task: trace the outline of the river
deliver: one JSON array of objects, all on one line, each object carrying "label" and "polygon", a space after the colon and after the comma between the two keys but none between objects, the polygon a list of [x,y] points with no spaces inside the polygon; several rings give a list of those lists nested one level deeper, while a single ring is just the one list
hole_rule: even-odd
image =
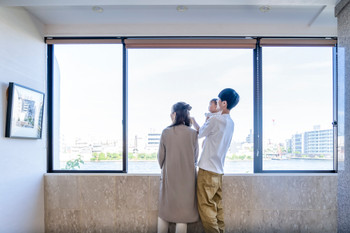
[{"label": "river", "polygon": [[[265,160],[263,165],[265,170],[333,170],[333,161],[328,159],[321,160],[301,159],[290,159],[286,160]],[[139,173],[154,174],[160,173],[160,169],[157,161],[128,161],[128,173]],[[224,170],[225,174],[240,173],[253,173],[253,161],[251,160],[234,161],[230,160],[226,160]],[[85,162],[85,164],[81,165],[80,170],[122,170],[122,161],[100,161],[98,162]],[[64,163],[61,163],[61,167],[64,167]]]}]

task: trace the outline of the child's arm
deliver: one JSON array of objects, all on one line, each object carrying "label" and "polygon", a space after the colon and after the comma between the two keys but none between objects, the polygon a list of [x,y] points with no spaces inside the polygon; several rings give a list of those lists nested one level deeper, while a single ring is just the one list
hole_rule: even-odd
[{"label": "child's arm", "polygon": [[194,117],[191,117],[191,120],[192,124],[197,131],[199,131],[200,127],[198,123],[196,121]]}]

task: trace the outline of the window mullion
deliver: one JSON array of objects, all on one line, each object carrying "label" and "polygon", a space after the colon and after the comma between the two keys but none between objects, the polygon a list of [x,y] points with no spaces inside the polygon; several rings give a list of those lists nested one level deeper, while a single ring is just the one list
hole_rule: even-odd
[{"label": "window mullion", "polygon": [[254,173],[258,173],[262,172],[262,163],[263,159],[262,146],[262,49],[260,46],[260,40],[258,37],[256,47],[254,50],[253,60],[254,74],[253,72],[254,78]]}]

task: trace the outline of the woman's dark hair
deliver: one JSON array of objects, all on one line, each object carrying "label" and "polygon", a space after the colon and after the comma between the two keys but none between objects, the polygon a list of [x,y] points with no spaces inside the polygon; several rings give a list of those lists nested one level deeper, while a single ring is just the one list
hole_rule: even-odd
[{"label": "woman's dark hair", "polygon": [[191,125],[191,121],[189,112],[192,108],[190,105],[184,102],[178,102],[172,106],[172,113],[176,113],[175,119],[174,123],[169,127],[171,127],[183,124],[187,126],[189,126]]},{"label": "woman's dark hair", "polygon": [[227,109],[231,110],[231,109],[237,105],[240,99],[239,95],[238,94],[235,90],[230,88],[226,88],[220,92],[218,96],[221,100],[222,101],[227,101]]}]

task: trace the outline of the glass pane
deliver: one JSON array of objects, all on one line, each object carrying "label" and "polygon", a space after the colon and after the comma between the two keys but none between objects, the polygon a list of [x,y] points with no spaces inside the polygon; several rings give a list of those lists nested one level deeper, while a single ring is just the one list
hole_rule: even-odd
[{"label": "glass pane", "polygon": [[54,49],[55,57],[54,73],[55,85],[54,97],[55,99],[55,115],[54,130],[55,134],[54,169],[97,170],[122,170],[122,45],[94,45],[55,45]]},{"label": "glass pane", "polygon": [[263,48],[263,152],[264,156],[263,165],[263,170],[333,170],[333,132],[332,125],[333,117],[332,48],[313,48],[297,47],[289,48],[275,47],[273,48]]},{"label": "glass pane", "polygon": [[[128,49],[129,98],[128,102],[129,136],[129,173],[159,173],[160,169],[157,160],[157,153],[159,145],[159,140],[162,130],[171,124],[170,113],[172,105],[179,101],[185,101],[192,106],[191,115],[195,117],[200,125],[205,122],[205,114],[208,110],[209,101],[217,96],[222,89],[229,87],[234,88],[240,95],[240,102],[231,112],[231,116],[235,123],[235,129],[230,149],[226,156],[225,173],[245,173],[253,171],[253,138],[252,134],[253,122],[253,67],[252,50],[236,49]],[[200,139],[200,149],[202,144]]]}]

